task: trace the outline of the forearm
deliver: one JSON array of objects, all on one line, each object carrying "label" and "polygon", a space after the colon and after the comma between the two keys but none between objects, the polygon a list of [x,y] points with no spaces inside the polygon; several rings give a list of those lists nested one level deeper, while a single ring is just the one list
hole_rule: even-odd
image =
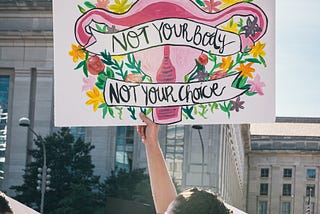
[{"label": "forearm", "polygon": [[166,210],[170,203],[175,199],[176,195],[176,190],[174,185],[168,172],[164,158],[161,150],[157,142],[153,144],[147,144],[146,147],[149,171],[151,187],[155,206],[157,213],[163,214]]}]

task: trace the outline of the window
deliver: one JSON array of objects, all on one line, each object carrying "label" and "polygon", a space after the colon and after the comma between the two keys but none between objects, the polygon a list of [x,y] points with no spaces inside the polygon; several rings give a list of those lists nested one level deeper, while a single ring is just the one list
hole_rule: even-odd
[{"label": "window", "polygon": [[283,191],[282,195],[285,196],[291,196],[291,184],[283,184]]},{"label": "window", "polygon": [[306,196],[309,197],[307,196],[315,197],[315,184],[307,184],[306,189]]},{"label": "window", "polygon": [[83,141],[85,141],[85,128],[83,127],[70,127],[70,131],[74,137],[75,140],[78,140],[79,138]]},{"label": "window", "polygon": [[316,177],[316,170],[314,169],[307,169],[307,174],[306,172],[307,179],[315,179]]},{"label": "window", "polygon": [[116,149],[116,163],[115,165],[117,169],[124,169],[129,172],[132,170],[133,155],[133,151],[134,131],[134,127],[129,127],[119,126],[121,127],[117,127]]},{"label": "window", "polygon": [[260,195],[268,195],[268,185],[269,184],[264,183],[260,184]]},{"label": "window", "polygon": [[283,171],[283,177],[286,178],[291,178],[292,176],[292,169],[288,168],[285,168]]},{"label": "window", "polygon": [[0,157],[0,173],[1,171],[0,179],[0,183],[2,179],[3,181],[4,175],[4,170],[5,154],[7,139],[7,132],[8,112],[9,92],[9,86],[10,80],[9,76],[0,76],[0,148],[1,152]]},{"label": "window", "polygon": [[259,201],[258,214],[267,214],[267,203],[268,205],[267,201]]},{"label": "window", "polygon": [[291,203],[289,202],[282,202],[281,209],[281,214],[290,214],[291,207]]},{"label": "window", "polygon": [[168,170],[170,174],[178,185],[182,185],[183,173],[183,168],[184,146],[184,126],[167,126],[167,133],[165,149],[165,157],[168,168]]},{"label": "window", "polygon": [[264,177],[269,177],[269,169],[267,168],[261,168],[261,175],[259,176]]}]

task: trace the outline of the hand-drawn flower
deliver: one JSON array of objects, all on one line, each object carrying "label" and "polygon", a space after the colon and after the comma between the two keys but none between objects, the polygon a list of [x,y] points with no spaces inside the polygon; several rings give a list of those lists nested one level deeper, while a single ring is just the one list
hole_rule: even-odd
[{"label": "hand-drawn flower", "polygon": [[254,80],[248,80],[247,83],[250,84],[251,84],[250,90],[248,91],[252,92],[256,92],[260,95],[264,95],[262,88],[266,86],[265,83],[260,81],[260,76],[258,73],[254,78]]},{"label": "hand-drawn flower", "polygon": [[242,28],[240,29],[245,31],[245,36],[248,37],[251,35],[252,36],[256,36],[254,35],[258,32],[260,32],[263,30],[258,26],[257,22],[258,20],[257,16],[256,18],[255,16],[253,20],[250,19],[250,16],[247,20],[246,24],[248,25],[242,27]]},{"label": "hand-drawn flower", "polygon": [[235,33],[239,33],[237,32],[239,31],[237,27],[238,25],[237,23],[232,20],[234,19],[232,19],[226,24],[228,25],[222,26],[221,27],[223,30]]},{"label": "hand-drawn flower", "polygon": [[86,105],[93,105],[93,109],[95,113],[98,108],[100,104],[104,103],[104,98],[102,93],[100,93],[99,89],[96,87],[94,87],[92,91],[89,91],[85,94],[90,98],[86,103]]},{"label": "hand-drawn flower", "polygon": [[125,82],[138,83],[142,82],[142,75],[140,74],[128,74],[125,79]]},{"label": "hand-drawn flower", "polygon": [[98,8],[107,9],[108,8],[109,0],[97,0],[96,8],[97,7]]},{"label": "hand-drawn flower", "polygon": [[253,77],[252,73],[255,72],[255,69],[251,67],[253,63],[254,62],[249,62],[251,63],[247,63],[246,65],[242,63],[240,63],[240,67],[236,68],[236,70],[241,71],[240,75],[244,77],[248,77],[253,78]]},{"label": "hand-drawn flower", "polygon": [[261,43],[259,40],[255,45],[251,47],[251,49],[249,53],[253,55],[254,58],[255,56],[255,58],[259,56],[259,55],[264,56],[266,55],[265,51],[263,50],[266,44],[267,43]]},{"label": "hand-drawn flower", "polygon": [[198,71],[195,77],[196,78],[201,81],[203,81],[207,78],[208,74],[208,72],[207,74],[204,67],[203,69],[199,70]]},{"label": "hand-drawn flower", "polygon": [[222,78],[226,77],[227,73],[225,71],[221,70],[217,71],[210,77],[210,80],[213,80]]},{"label": "hand-drawn flower", "polygon": [[109,9],[112,11],[116,13],[121,14],[127,11],[132,5],[132,3],[128,4],[127,5],[128,1],[129,0],[114,0],[114,4],[109,5]]},{"label": "hand-drawn flower", "polygon": [[205,0],[204,3],[204,4],[207,6],[203,8],[204,10],[209,12],[212,13],[213,11],[217,12],[220,10],[217,8],[215,8],[221,4],[221,2],[219,1],[215,2],[215,0]]},{"label": "hand-drawn flower", "polygon": [[208,56],[207,55],[203,53],[204,54],[201,54],[198,58],[199,65],[200,63],[203,67],[204,66],[208,63]]},{"label": "hand-drawn flower", "polygon": [[244,109],[243,103],[244,105],[245,101],[240,101],[240,97],[237,97],[236,101],[231,100],[230,102],[232,103],[232,108],[231,106],[230,111],[234,111],[235,110],[237,112],[239,112],[240,109]]},{"label": "hand-drawn flower", "polygon": [[220,1],[224,4],[222,5],[221,6],[222,10],[223,9],[237,3],[242,2],[242,0],[222,0]]},{"label": "hand-drawn flower", "polygon": [[222,58],[222,64],[220,66],[221,69],[226,72],[228,69],[229,71],[230,66],[232,62],[232,57],[230,55],[226,58]]},{"label": "hand-drawn flower", "polygon": [[84,76],[83,81],[82,91],[94,90],[93,89],[95,84],[96,78],[92,76],[87,77],[89,78],[85,78]]},{"label": "hand-drawn flower", "polygon": [[118,62],[119,62],[123,59],[125,59],[123,58],[127,55],[116,55],[111,57],[116,60]]},{"label": "hand-drawn flower", "polygon": [[85,54],[84,50],[83,50],[81,45],[72,44],[71,46],[72,50],[70,52],[69,50],[69,55],[73,57],[73,62],[78,62],[79,59],[83,60],[85,58]]},{"label": "hand-drawn flower", "polygon": [[87,61],[87,68],[90,74],[91,73],[92,75],[96,75],[103,71],[105,67],[104,63],[102,61],[99,56],[95,55],[90,57],[89,58]]}]

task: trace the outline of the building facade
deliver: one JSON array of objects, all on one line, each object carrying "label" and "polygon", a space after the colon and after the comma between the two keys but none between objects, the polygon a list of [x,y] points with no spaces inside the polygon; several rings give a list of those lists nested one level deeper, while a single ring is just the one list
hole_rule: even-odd
[{"label": "building facade", "polygon": [[[53,124],[54,119],[53,108],[53,59],[52,4],[51,0],[0,0],[0,180],[1,190],[6,191],[10,196],[15,194],[9,189],[13,185],[19,185],[23,182],[22,177],[26,165],[31,159],[27,154],[27,150],[34,148],[33,139],[33,134],[25,128],[19,126],[18,122],[20,117],[29,117],[31,122],[30,127],[40,135],[45,136],[53,133],[56,129]],[[241,209],[245,209],[246,189],[246,153],[249,147],[248,125],[214,125],[205,127],[200,131],[203,141],[202,143],[198,131],[189,126],[162,126],[160,132],[160,142],[171,174],[182,189],[194,186],[202,186],[215,192],[229,203]],[[111,170],[122,168],[129,170],[136,168],[146,168],[147,164],[144,146],[135,131],[135,127],[73,127],[71,129],[74,135],[92,143],[95,147],[91,154],[92,160],[95,165],[95,173],[103,179],[110,175]],[[202,144],[204,152],[202,157]]]},{"label": "building facade", "polygon": [[320,208],[319,198],[320,182],[320,121],[312,121],[301,118],[291,122],[287,120],[273,125],[266,126],[260,126],[252,131],[254,132],[251,138],[251,151],[248,156],[249,169],[248,172],[248,199],[247,210],[249,214],[279,214],[285,214],[304,213],[308,206],[310,206],[310,214],[320,214]]}]

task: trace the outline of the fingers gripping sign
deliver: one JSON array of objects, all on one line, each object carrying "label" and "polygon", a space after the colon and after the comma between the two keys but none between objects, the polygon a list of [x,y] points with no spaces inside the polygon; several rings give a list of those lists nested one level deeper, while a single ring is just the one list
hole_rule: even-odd
[{"label": "fingers gripping sign", "polygon": [[140,113],[140,119],[147,125],[143,125],[137,126],[137,131],[139,135],[142,139],[142,142],[147,145],[148,144],[158,143],[158,138],[159,126],[152,121],[142,113]]}]

